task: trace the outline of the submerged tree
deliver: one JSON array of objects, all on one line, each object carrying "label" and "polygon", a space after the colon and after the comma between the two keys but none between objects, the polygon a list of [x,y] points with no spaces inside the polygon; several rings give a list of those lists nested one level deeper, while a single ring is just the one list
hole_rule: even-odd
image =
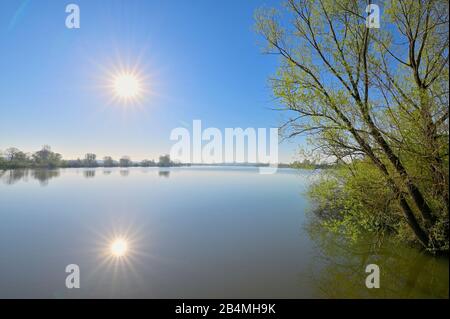
[{"label": "submerged tree", "polygon": [[366,7],[372,1],[344,0],[288,0],[284,11],[262,10],[256,14],[256,26],[267,42],[267,52],[281,56],[281,64],[277,74],[271,81],[275,96],[280,99],[283,106],[294,114],[282,127],[287,138],[306,133],[321,152],[348,163],[355,163],[358,159],[367,162],[378,171],[380,182],[385,184],[403,214],[404,220],[416,238],[424,247],[435,250],[448,250],[448,9],[447,0],[400,0],[386,1],[381,29],[366,28]]}]

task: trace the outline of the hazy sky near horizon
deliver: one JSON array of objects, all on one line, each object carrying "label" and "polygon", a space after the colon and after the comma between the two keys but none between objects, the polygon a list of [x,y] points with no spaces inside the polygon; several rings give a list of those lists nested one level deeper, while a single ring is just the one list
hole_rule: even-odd
[{"label": "hazy sky near horizon", "polygon": [[[277,64],[277,57],[262,54],[262,40],[254,31],[254,11],[260,6],[279,6],[280,0],[221,1],[201,0],[186,1],[120,0],[1,0],[0,8],[0,151],[13,145],[27,152],[36,151],[46,143],[66,158],[83,157],[85,153],[94,152],[99,158],[108,155],[118,158],[126,154],[136,160],[157,158],[160,154],[168,153],[175,142],[169,140],[171,130],[180,126],[190,128],[193,120],[201,119],[203,128],[212,127],[223,129],[227,127],[262,128],[277,127],[282,121],[283,115],[271,109],[276,106],[268,84],[268,77],[274,74]],[[105,87],[110,81],[115,70],[135,68],[145,79],[145,86],[148,91],[142,104],[127,107],[111,99],[111,90]],[[65,8],[68,3],[77,3],[81,11],[81,29],[66,29],[65,22],[67,15]],[[280,145],[280,161],[289,162],[295,159],[299,144],[305,143],[302,139]]]}]

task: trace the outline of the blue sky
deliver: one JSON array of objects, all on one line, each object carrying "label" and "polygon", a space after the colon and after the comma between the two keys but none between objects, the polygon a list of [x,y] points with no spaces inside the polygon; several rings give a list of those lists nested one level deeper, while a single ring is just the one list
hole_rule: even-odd
[{"label": "blue sky", "polygon": [[[65,26],[65,8],[69,1],[51,0],[2,0],[0,6],[0,150],[15,146],[28,152],[35,151],[46,143],[66,158],[83,157],[86,152],[96,152],[99,158],[109,154],[116,158],[127,154],[136,160],[157,158],[160,154],[168,153],[174,142],[169,140],[171,130],[176,127],[191,125],[194,119],[201,119],[203,127],[216,127],[222,129],[226,127],[276,127],[281,123],[282,114],[269,109],[275,106],[267,80],[275,71],[278,60],[273,56],[263,55],[261,51],[262,40],[253,30],[253,16],[255,9],[261,6],[279,6],[279,1],[266,0],[228,1],[196,0],[191,1],[113,0],[79,0],[71,2],[79,5],[81,12],[81,28],[69,30]],[[124,107],[111,101],[110,92],[103,87],[109,80],[109,74],[120,65],[132,67],[138,64],[140,73],[146,76],[146,84],[152,92],[139,107]],[[280,145],[280,161],[287,162],[294,160],[300,140]]]}]

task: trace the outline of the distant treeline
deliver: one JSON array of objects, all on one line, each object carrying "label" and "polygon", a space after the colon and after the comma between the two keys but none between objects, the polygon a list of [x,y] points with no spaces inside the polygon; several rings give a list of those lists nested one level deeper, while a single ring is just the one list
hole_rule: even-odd
[{"label": "distant treeline", "polygon": [[[319,169],[326,169],[336,167],[337,164],[333,163],[317,163],[313,161],[307,160],[301,161],[303,162],[296,161],[292,163],[278,163],[276,166],[279,168],[283,168],[306,169],[312,169],[310,170]],[[234,167],[232,166],[243,167],[268,167],[271,165],[267,163],[250,163],[247,162],[243,163],[192,163],[188,165],[197,166],[227,166]]]},{"label": "distant treeline", "polygon": [[184,165],[172,161],[169,155],[163,155],[159,157],[158,163],[153,160],[145,160],[137,162],[133,162],[128,156],[124,156],[118,160],[114,160],[111,156],[106,156],[101,160],[97,160],[96,154],[91,153],[87,153],[83,159],[69,160],[64,160],[60,154],[52,151],[50,146],[46,145],[42,147],[42,149],[31,154],[22,151],[16,148],[12,147],[3,152],[0,152],[0,169],[34,168],[69,168],[92,167],[170,167]]},{"label": "distant treeline", "polygon": [[[303,169],[327,169],[331,168],[336,167],[337,163],[317,163],[308,159],[306,159],[302,161],[295,161],[289,165],[290,168]],[[279,167],[283,167],[283,165],[279,165]]]},{"label": "distant treeline", "polygon": [[[168,167],[196,165],[215,166],[240,166],[263,167],[269,165],[262,163],[229,163],[207,164],[203,163],[195,164],[184,164],[172,161],[169,155],[161,155],[158,162],[152,160],[132,161],[129,156],[124,156],[118,160],[116,160],[109,156],[105,156],[102,160],[98,160],[96,154],[91,153],[87,153],[83,159],[70,160],[66,160],[62,158],[61,154],[52,151],[50,146],[44,145],[42,149],[33,153],[26,153],[16,148],[12,147],[3,152],[0,151],[0,169],[38,168],[83,168],[106,167]],[[278,164],[278,168],[315,169],[327,169],[335,166],[334,164],[322,163],[318,163],[306,159],[301,162],[297,161],[290,163],[282,163]]]}]

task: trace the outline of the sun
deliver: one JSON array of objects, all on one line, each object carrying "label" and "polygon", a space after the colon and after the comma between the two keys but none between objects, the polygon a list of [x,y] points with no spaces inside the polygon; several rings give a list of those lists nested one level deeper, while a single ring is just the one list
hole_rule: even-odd
[{"label": "sun", "polygon": [[131,73],[125,72],[118,74],[114,77],[113,82],[113,90],[117,98],[124,100],[132,100],[137,99],[141,96],[143,89],[142,82],[138,75]]},{"label": "sun", "polygon": [[110,250],[111,254],[115,257],[122,257],[126,256],[128,249],[128,245],[127,241],[121,238],[118,238],[111,243]]},{"label": "sun", "polygon": [[106,101],[105,107],[114,106],[120,107],[125,112],[137,110],[141,110],[149,104],[151,98],[161,94],[156,94],[158,89],[155,79],[155,73],[158,70],[146,64],[141,63],[141,57],[121,57],[119,54],[116,58],[112,57],[110,61],[104,64],[98,62],[98,71],[92,72],[92,77],[95,78],[95,88],[98,88]]}]

